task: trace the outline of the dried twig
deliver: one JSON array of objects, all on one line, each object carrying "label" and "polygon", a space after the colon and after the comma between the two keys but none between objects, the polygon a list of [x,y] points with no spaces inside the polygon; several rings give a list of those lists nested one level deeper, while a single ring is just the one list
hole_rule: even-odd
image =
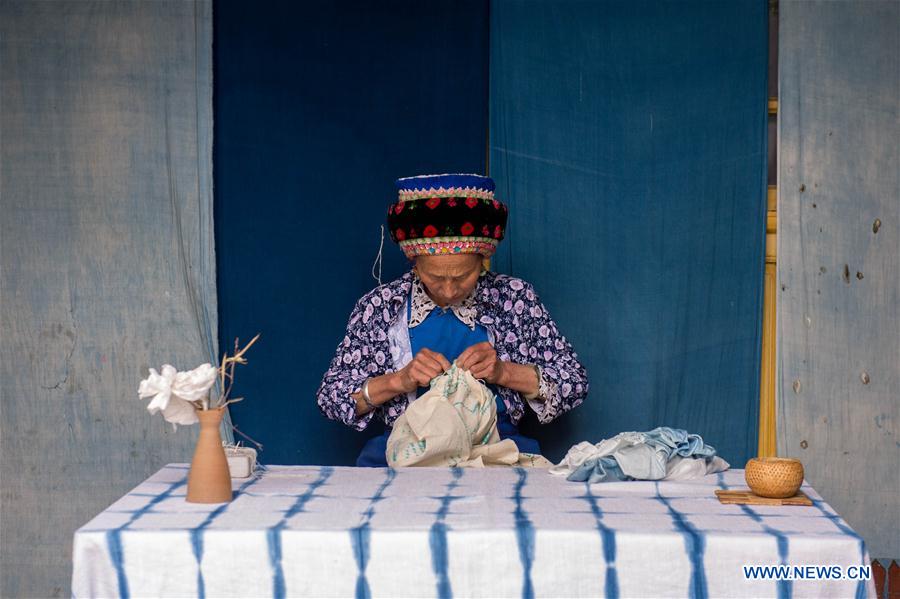
[{"label": "dried twig", "polygon": [[228,400],[234,384],[235,369],[237,364],[248,364],[244,355],[247,351],[259,338],[261,334],[258,334],[240,350],[239,338],[235,338],[234,345],[234,352],[230,357],[226,352],[223,356],[219,369],[220,385],[221,392],[217,400],[217,407],[222,408],[226,406],[230,403],[235,403],[243,398],[232,400]]},{"label": "dried twig", "polygon": [[232,403],[236,403],[241,401],[245,398],[243,397],[238,397],[240,398],[236,398],[230,399],[222,404],[221,407],[225,408],[224,407]]},{"label": "dried twig", "polygon": [[[220,380],[220,393],[224,392],[225,377],[225,373],[224,369],[221,365],[219,368]],[[227,357],[227,352],[223,354],[221,364],[224,364]]]},{"label": "dried twig", "polygon": [[[239,349],[239,339],[236,337],[234,341],[234,353],[230,365],[229,378],[229,382],[227,391],[225,395],[222,399],[225,400],[229,397],[234,383],[234,375],[236,364],[238,363]],[[246,361],[242,362],[246,364]]]}]

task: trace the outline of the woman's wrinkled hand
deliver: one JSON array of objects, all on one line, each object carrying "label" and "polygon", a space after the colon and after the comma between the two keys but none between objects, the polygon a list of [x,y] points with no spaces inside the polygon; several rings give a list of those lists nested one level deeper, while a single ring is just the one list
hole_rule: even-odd
[{"label": "woman's wrinkled hand", "polygon": [[493,384],[499,383],[503,372],[503,362],[498,359],[495,349],[489,342],[482,342],[466,348],[456,361],[458,367],[469,371],[475,378],[480,379]]},{"label": "woman's wrinkled hand", "polygon": [[444,355],[423,347],[414,357],[412,361],[399,371],[400,379],[403,392],[413,392],[419,387],[428,387],[433,378],[443,373],[450,368],[450,364]]}]

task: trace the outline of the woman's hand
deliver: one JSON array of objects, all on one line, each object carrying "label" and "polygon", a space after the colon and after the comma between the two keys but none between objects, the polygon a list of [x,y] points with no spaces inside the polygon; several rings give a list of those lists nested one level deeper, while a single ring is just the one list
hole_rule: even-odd
[{"label": "woman's hand", "polygon": [[488,342],[482,342],[467,348],[457,359],[457,364],[460,368],[470,371],[475,378],[484,380],[489,383],[495,384],[499,383],[503,373],[503,362],[497,358],[496,352],[493,346]]},{"label": "woman's hand", "polygon": [[443,373],[450,368],[450,364],[444,355],[423,347],[415,356],[411,362],[398,372],[403,392],[413,392],[419,387],[427,387],[433,378]]}]

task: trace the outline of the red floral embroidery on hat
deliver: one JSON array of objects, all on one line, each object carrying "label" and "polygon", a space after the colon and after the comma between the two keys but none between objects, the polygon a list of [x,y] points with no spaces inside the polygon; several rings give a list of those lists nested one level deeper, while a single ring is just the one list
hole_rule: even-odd
[{"label": "red floral embroidery on hat", "polygon": [[394,206],[395,212],[395,214],[400,214],[404,207],[404,203],[403,202],[399,202]]},{"label": "red floral embroidery on hat", "polygon": [[455,207],[457,204],[456,198],[452,198],[452,197],[447,199],[447,205],[451,207]]},{"label": "red floral embroidery on hat", "polygon": [[424,229],[423,233],[423,237],[434,237],[437,235],[438,231],[434,226],[430,225],[429,225]]},{"label": "red floral embroidery on hat", "polygon": [[409,231],[409,237],[411,238],[415,238],[418,236],[416,230],[413,228],[412,227]]},{"label": "red floral embroidery on hat", "polygon": [[467,197],[465,201],[466,205],[470,208],[474,208],[478,203],[478,199],[473,197]]},{"label": "red floral embroidery on hat", "polygon": [[461,234],[467,236],[471,235],[474,230],[474,226],[471,223],[467,222],[462,225],[460,230]]},{"label": "red floral embroidery on hat", "polygon": [[440,205],[441,201],[441,198],[436,197],[432,197],[434,198],[431,198],[425,202],[426,206],[430,208],[431,209],[433,209]]},{"label": "red floral embroidery on hat", "polygon": [[494,208],[499,210],[500,208],[500,203],[496,200],[492,200],[492,201]]},{"label": "red floral embroidery on hat", "polygon": [[482,232],[483,236],[488,237],[490,236],[490,231],[488,226],[486,225],[485,224],[482,228]]},{"label": "red floral embroidery on hat", "polygon": [[499,224],[495,227],[494,234],[494,238],[498,238],[497,239],[501,238],[502,234],[502,229]]},{"label": "red floral embroidery on hat", "polygon": [[402,241],[406,239],[406,234],[403,229],[397,229],[395,233],[395,236],[397,240]]}]

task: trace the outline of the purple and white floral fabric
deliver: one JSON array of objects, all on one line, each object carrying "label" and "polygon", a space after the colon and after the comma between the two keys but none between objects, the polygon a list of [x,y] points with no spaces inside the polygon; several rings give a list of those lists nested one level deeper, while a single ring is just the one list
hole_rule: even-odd
[{"label": "purple and white floral fabric", "polygon": [[[544,401],[529,401],[541,422],[546,423],[580,404],[587,395],[589,386],[586,372],[569,342],[561,333],[529,283],[511,276],[489,272],[480,277],[474,293],[477,321],[488,329],[499,359],[520,364],[534,364],[540,367],[542,383],[539,397]],[[394,281],[373,289],[358,301],[350,316],[345,336],[339,345],[317,393],[317,403],[325,416],[362,431],[377,412],[389,426],[404,412],[411,399],[406,394],[398,395],[372,412],[357,416],[355,400],[350,395],[359,391],[366,379],[399,370],[404,364],[394,365],[388,332],[404,314],[414,278],[411,270]],[[525,400],[521,394],[509,388],[498,387],[513,424],[524,416]]]}]

